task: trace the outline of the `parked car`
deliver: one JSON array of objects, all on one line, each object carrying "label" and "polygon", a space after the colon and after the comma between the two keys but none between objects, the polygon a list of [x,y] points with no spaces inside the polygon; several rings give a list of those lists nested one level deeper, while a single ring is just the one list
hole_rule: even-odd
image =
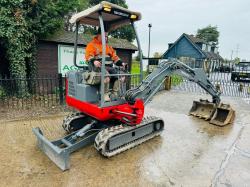
[{"label": "parked car", "polygon": [[235,70],[233,70],[231,76],[231,80],[234,81],[245,80],[250,79],[250,63],[245,62],[247,63],[240,62],[242,63],[240,63],[236,65],[235,66]]},{"label": "parked car", "polygon": [[218,68],[219,70],[219,72],[226,73],[231,73],[229,72],[233,71],[234,68],[232,66],[228,65],[222,65]]}]

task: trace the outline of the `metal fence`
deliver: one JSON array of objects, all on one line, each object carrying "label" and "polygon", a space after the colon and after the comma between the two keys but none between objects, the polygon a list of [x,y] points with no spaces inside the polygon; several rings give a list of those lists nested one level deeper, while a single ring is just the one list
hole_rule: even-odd
[{"label": "metal fence", "polygon": [[[227,72],[223,72],[217,71],[218,72],[213,72],[208,75],[210,81],[214,84],[216,88],[222,92],[222,96],[240,97],[245,98],[250,98],[250,80],[245,80],[247,79],[235,81],[231,76],[232,76],[232,71]],[[174,76],[172,82],[173,82],[172,89],[177,90],[189,92],[203,93],[207,93],[200,87],[195,83],[189,81],[177,76]]]},{"label": "metal fence", "polygon": [[49,107],[62,104],[64,103],[64,90],[65,85],[64,83],[64,79],[61,74],[56,75],[51,75],[41,76],[30,78],[0,78],[0,108],[25,109],[30,109],[35,106],[45,107]]},{"label": "metal fence", "polygon": [[[39,76],[32,78],[11,78],[7,77],[3,78],[0,78],[0,107],[1,109],[5,108],[10,109],[31,109],[34,107],[42,107],[51,108],[49,107],[64,105],[65,103],[65,80],[61,73],[57,75],[49,75]],[[127,75],[126,88],[133,88],[139,85],[140,81],[140,74],[133,74],[128,76]]]},{"label": "metal fence", "polygon": [[[34,107],[46,107],[59,106],[65,104],[65,82],[64,77],[60,74],[56,75],[51,75],[41,76],[33,78],[0,78],[0,108],[17,109],[31,109]],[[247,98],[250,100],[250,81],[233,81],[231,78],[232,72],[213,72],[209,74],[210,81],[221,91],[223,96],[229,96]],[[191,82],[180,77],[174,75],[171,82],[173,90],[178,90],[188,92],[203,93],[207,93],[195,83]],[[134,88],[140,84],[140,74],[134,74],[127,77],[126,88]],[[162,85],[161,90],[164,89],[164,85]]]}]

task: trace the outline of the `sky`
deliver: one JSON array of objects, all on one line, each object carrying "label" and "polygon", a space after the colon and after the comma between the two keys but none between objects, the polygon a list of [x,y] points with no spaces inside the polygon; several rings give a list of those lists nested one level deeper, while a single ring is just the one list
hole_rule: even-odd
[{"label": "sky", "polygon": [[221,57],[229,59],[237,57],[243,59],[250,60],[250,0],[126,0],[130,10],[142,12],[142,20],[136,23],[137,31],[138,31],[144,56],[148,54],[148,30],[149,32],[148,24],[152,23],[151,34],[151,46],[150,55],[153,56],[154,52],[164,53],[168,47],[168,43],[175,42],[182,33],[193,34],[195,35],[199,28],[203,28],[209,25],[217,26],[220,33],[219,42],[219,50]]}]

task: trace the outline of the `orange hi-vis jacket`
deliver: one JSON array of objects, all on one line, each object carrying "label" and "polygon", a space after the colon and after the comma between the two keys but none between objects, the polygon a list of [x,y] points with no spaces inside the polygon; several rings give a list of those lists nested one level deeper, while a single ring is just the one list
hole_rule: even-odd
[{"label": "orange hi-vis jacket", "polygon": [[[102,54],[102,42],[97,39],[97,36],[89,43],[88,44],[85,51],[85,57],[87,62],[88,62],[93,58],[101,58]],[[106,55],[108,55],[115,63],[119,60],[120,60],[118,56],[116,54],[115,50],[110,46],[106,44]]]}]

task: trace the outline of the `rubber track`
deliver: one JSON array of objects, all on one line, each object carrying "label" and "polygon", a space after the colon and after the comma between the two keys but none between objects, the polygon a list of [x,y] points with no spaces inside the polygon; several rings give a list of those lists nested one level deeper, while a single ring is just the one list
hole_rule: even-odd
[{"label": "rubber track", "polygon": [[70,127],[72,126],[70,125],[72,121],[76,119],[85,117],[85,115],[83,115],[83,114],[79,112],[75,112],[75,113],[70,114],[66,117],[64,119],[62,125],[63,129],[68,133],[70,133],[74,130]]},{"label": "rubber track", "polygon": [[121,134],[146,125],[148,124],[155,123],[159,121],[161,121],[163,125],[165,124],[164,123],[162,119],[157,117],[148,117],[144,119],[143,118],[143,122],[136,126],[127,126],[121,125],[112,127],[105,129],[98,133],[97,137],[95,139],[95,143],[94,145],[97,150],[101,154],[106,157],[111,157],[134,147],[161,134],[164,128],[164,126],[163,126],[160,131],[154,131],[152,134],[146,135],[140,138],[121,146],[111,151],[107,150],[107,144],[109,139],[116,135]]}]

